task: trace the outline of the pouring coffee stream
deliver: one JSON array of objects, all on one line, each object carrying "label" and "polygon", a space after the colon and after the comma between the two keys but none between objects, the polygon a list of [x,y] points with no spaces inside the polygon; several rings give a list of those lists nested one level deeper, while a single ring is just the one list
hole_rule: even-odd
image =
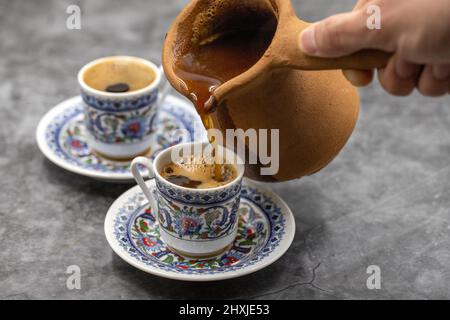
[{"label": "pouring coffee stream", "polygon": [[[255,27],[239,26],[234,26],[235,29],[211,35],[205,33],[202,38],[198,33],[194,33],[191,40],[194,44],[176,60],[174,70],[176,75],[183,80],[190,98],[201,117],[206,129],[213,129],[214,125],[211,115],[214,111],[216,104],[213,96],[214,90],[227,81],[241,74],[250,68],[262,57],[273,37],[274,24],[271,25],[266,21],[267,17],[257,15],[252,17],[251,21],[246,21]],[[221,166],[216,163],[215,170],[217,180],[221,180]],[[210,142],[215,145],[214,137],[210,136]],[[198,27],[194,27],[199,31],[203,30]]]},{"label": "pouring coffee stream", "polygon": [[[193,102],[207,129],[217,128],[221,130],[241,128],[281,129],[281,139],[301,138],[301,148],[281,151],[281,172],[286,162],[296,163],[303,158],[298,168],[273,177],[275,181],[288,180],[318,171],[334,158],[349,137],[356,121],[358,106],[355,102],[356,92],[334,72],[330,78],[338,78],[334,83],[335,88],[326,87],[326,91],[347,91],[347,98],[341,93],[335,95],[337,102],[333,104],[320,98],[314,91],[297,98],[304,88],[312,85],[316,90],[323,86],[319,81],[327,71],[314,72],[315,75],[300,70],[366,69],[385,66],[390,54],[373,50],[363,51],[347,57],[332,59],[315,58],[304,55],[297,47],[298,36],[309,24],[297,18],[289,0],[194,0],[184,9],[171,28],[166,38],[163,55],[163,63],[168,79],[175,88]],[[331,124],[330,128],[319,132],[311,126],[298,126],[303,120],[294,118],[302,115],[318,122],[316,115],[312,116],[308,110],[313,102],[335,106],[344,103],[346,98],[350,104],[337,112],[336,119],[329,119],[329,110],[322,110],[323,119]],[[289,114],[289,110],[276,110],[274,101],[288,109],[286,103],[294,104],[293,114]],[[248,175],[259,180],[269,180],[255,173],[255,167],[248,166]],[[294,154],[299,151],[306,153],[297,160]],[[297,129],[301,134],[290,134],[290,127]],[[329,101],[333,95],[323,92]],[[323,140],[327,135],[329,147]],[[299,88],[298,92],[292,92],[295,87]],[[221,177],[217,168],[217,178]]]}]

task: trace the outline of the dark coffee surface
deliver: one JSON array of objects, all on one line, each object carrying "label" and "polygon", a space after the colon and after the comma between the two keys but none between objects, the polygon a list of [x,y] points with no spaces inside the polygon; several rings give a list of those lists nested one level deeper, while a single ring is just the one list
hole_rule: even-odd
[{"label": "dark coffee surface", "polygon": [[84,72],[83,79],[88,86],[97,90],[113,93],[119,93],[130,92],[140,90],[149,86],[156,80],[156,72],[148,65],[137,59],[122,57],[111,57],[109,58],[103,59],[93,65]]},{"label": "dark coffee surface", "polygon": [[217,39],[209,43],[203,44],[194,44],[176,61],[175,71],[178,77],[184,81],[188,89],[188,97],[192,100],[195,105],[197,110],[204,121],[205,126],[209,129],[213,124],[207,122],[207,117],[210,110],[209,109],[213,103],[211,100],[211,93],[219,86],[229,80],[241,74],[253,66],[262,56],[270,44],[273,37],[273,29],[263,24],[255,29],[250,27],[232,30],[228,33],[220,34]]},{"label": "dark coffee surface", "polygon": [[129,91],[130,90],[130,86],[126,83],[118,83],[116,84],[110,85],[106,87],[105,91],[107,92],[114,93],[124,93]]},{"label": "dark coffee surface", "polygon": [[200,181],[192,180],[187,177],[178,175],[171,175],[166,178],[168,181],[179,186],[196,189],[203,183]]},{"label": "dark coffee surface", "polygon": [[[227,164],[201,163],[199,161],[191,162],[184,161],[179,163],[170,163],[164,167],[161,173],[162,177],[172,183],[183,187],[195,189],[206,189],[218,187],[228,184],[237,177],[237,171],[234,166]],[[218,179],[215,171],[217,166],[220,170],[220,176]]]}]

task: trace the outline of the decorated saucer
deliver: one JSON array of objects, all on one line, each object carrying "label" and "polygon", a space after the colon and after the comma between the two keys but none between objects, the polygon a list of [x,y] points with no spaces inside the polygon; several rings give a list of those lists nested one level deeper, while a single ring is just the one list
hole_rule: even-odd
[{"label": "decorated saucer", "polygon": [[[261,189],[260,185],[244,178],[242,190],[240,209],[240,218],[237,237],[229,251],[215,258],[208,260],[198,260],[184,258],[170,251],[161,239],[157,220],[140,188],[136,186],[126,192],[117,199],[110,208],[105,219],[105,232],[107,240],[112,248],[123,260],[142,271],[166,278],[189,281],[214,281],[235,278],[252,273],[264,268],[278,260],[289,248],[293,240],[295,232],[295,223],[293,215],[287,204],[274,193]],[[154,180],[147,182],[150,188],[155,188]]]},{"label": "decorated saucer", "polygon": [[[63,168],[74,173],[109,182],[129,182],[134,180],[129,169],[130,161],[115,161],[107,159],[91,151],[86,138],[86,130],[83,120],[83,107],[81,97],[77,96],[62,102],[47,113],[39,123],[36,134],[37,142],[40,149],[50,161]],[[173,96],[168,96],[161,106],[154,124],[154,138],[149,152],[146,156],[152,158],[156,156],[158,152],[176,144],[193,141],[201,141],[205,139],[206,135],[199,117],[193,107],[185,101]]]}]

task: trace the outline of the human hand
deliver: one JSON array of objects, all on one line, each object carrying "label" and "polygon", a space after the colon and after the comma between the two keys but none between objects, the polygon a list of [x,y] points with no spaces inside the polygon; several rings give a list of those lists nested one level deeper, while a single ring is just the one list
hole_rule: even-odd
[{"label": "human hand", "polygon": [[[345,56],[364,49],[377,49],[394,53],[386,67],[378,70],[379,80],[384,89],[392,94],[401,96],[408,95],[416,88],[423,94],[429,96],[440,96],[450,92],[450,0],[359,0],[356,6],[352,12],[335,15],[312,25],[301,33],[299,41],[300,47],[306,54],[321,57],[336,57]],[[357,86],[367,85],[373,80],[374,70],[344,70],[344,74],[350,82]],[[371,5],[376,5],[380,8],[381,16],[381,29],[370,30],[367,26],[368,15],[367,8]]]}]

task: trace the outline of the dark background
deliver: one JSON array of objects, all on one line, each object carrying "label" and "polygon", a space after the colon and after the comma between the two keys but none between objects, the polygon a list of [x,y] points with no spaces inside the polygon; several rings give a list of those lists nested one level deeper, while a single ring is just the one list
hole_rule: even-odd
[{"label": "dark background", "polygon": [[[291,207],[297,221],[297,233],[293,245],[284,257],[267,269],[243,278],[216,283],[196,284],[161,279],[134,269],[113,253],[102,232],[105,214],[112,201],[131,186],[105,184],[66,172],[47,161],[35,145],[35,129],[41,117],[56,104],[78,93],[76,75],[79,68],[94,58],[116,54],[137,55],[159,62],[162,40],[169,25],[187,1],[178,0],[86,1],[48,1],[0,0],[0,299],[93,299],[230,298],[311,299],[450,298],[450,101],[449,97],[431,99],[415,94],[407,98],[389,97],[376,83],[361,91],[361,117],[352,139],[337,159],[319,174],[294,182],[268,186],[284,198]],[[299,15],[305,20],[314,21],[352,8],[354,1],[304,0],[294,1]],[[69,4],[78,4],[82,11],[82,30],[66,30],[66,9]],[[66,268],[74,263],[82,269],[82,290],[66,290]],[[382,273],[382,290],[368,290],[366,268],[378,264]]]}]

